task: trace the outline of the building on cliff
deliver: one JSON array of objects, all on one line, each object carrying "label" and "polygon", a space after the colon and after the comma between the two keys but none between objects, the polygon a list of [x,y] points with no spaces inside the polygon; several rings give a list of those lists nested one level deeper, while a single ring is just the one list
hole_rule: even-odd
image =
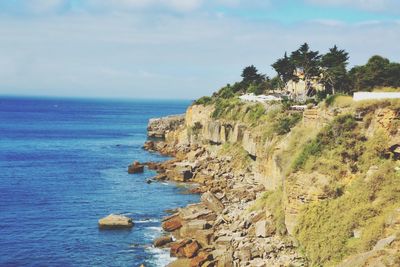
[{"label": "building on cliff", "polygon": [[303,70],[297,69],[294,73],[294,78],[287,82],[284,89],[291,99],[300,101],[304,101],[308,98],[314,97],[317,92],[325,90],[325,86],[320,82],[322,78],[322,74],[319,76],[313,77],[310,79],[306,79]]}]

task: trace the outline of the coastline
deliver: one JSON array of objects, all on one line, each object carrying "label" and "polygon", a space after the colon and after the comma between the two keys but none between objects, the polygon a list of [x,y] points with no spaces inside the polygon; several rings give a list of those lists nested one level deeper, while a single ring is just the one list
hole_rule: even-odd
[{"label": "coastline", "polygon": [[181,145],[169,140],[168,135],[185,126],[180,114],[175,122],[171,123],[171,116],[166,117],[167,122],[161,118],[150,120],[148,128],[148,136],[153,138],[155,132],[160,139],[156,141],[147,141],[144,145],[145,150],[172,157],[172,159],[159,163],[149,162],[145,164],[148,168],[157,172],[153,180],[176,182],[188,185],[198,185],[189,191],[194,194],[201,194],[201,201],[182,208],[176,208],[173,214],[162,219],[162,226],[164,234],[154,240],[154,246],[169,249],[172,262],[167,266],[241,266],[246,263],[252,266],[306,266],[306,261],[297,251],[297,244],[295,240],[277,235],[278,231],[272,223],[272,215],[264,209],[254,209],[258,204],[256,199],[260,199],[266,188],[257,180],[249,169],[237,168],[238,164],[237,159],[229,155],[221,155],[213,150],[211,145]]}]

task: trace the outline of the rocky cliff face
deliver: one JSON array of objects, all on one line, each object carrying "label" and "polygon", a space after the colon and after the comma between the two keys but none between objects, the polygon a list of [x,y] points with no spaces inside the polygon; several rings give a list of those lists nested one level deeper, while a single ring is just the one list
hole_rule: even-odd
[{"label": "rocky cliff face", "polygon": [[[164,169],[181,169],[173,175],[160,175],[166,179],[196,182],[200,184],[198,191],[204,193],[201,204],[183,209],[176,214],[174,218],[180,218],[177,228],[173,230],[176,237],[199,241],[199,255],[203,255],[205,266],[289,266],[308,266],[307,260],[297,253],[296,229],[301,211],[311,203],[319,203],[336,197],[332,193],[332,177],[326,173],[322,173],[317,169],[309,171],[290,171],[294,160],[299,154],[302,146],[317,136],[318,132],[333,121],[337,114],[349,112],[345,109],[318,110],[306,111],[302,122],[288,133],[279,137],[265,138],[259,128],[236,120],[216,119],[212,118],[213,106],[194,105],[188,108],[183,122],[179,119],[178,127],[162,127],[166,142],[158,145],[160,150],[177,155],[179,163],[173,163]],[[400,146],[399,111],[391,108],[375,108],[361,123],[364,134],[372,138],[379,128],[389,136],[388,156],[396,157],[397,150]],[[349,172],[344,174],[339,186],[346,187],[356,175]],[[274,201],[272,195],[279,191],[279,201]],[[161,121],[151,121],[152,129],[159,129],[155,125]],[[182,249],[189,243],[183,242]],[[366,255],[375,255],[376,251]],[[396,240],[391,242],[397,246]],[[355,262],[350,258],[350,264]],[[369,266],[366,264],[354,266]]]},{"label": "rocky cliff face", "polygon": [[147,130],[148,132],[148,137],[164,138],[168,132],[177,130],[178,128],[184,124],[184,116],[183,114],[181,115],[173,115],[161,118],[158,118],[150,119]]}]

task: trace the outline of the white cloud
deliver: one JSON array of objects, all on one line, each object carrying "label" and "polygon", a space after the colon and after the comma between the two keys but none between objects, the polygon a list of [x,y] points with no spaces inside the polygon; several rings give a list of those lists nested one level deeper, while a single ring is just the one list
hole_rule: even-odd
[{"label": "white cloud", "polygon": [[147,0],[87,0],[83,2],[84,6],[97,9],[102,9],[108,12],[111,11],[128,11],[144,9],[150,8],[159,9],[163,9],[165,8],[173,10],[173,11],[186,12],[195,10],[201,6],[203,2],[203,0]]},{"label": "white cloud", "polygon": [[[377,20],[350,25],[334,20],[316,20],[289,26],[269,21],[252,21],[229,16],[222,12],[213,14],[214,6],[223,6],[239,10],[250,9],[272,5],[274,0],[98,0],[80,0],[78,5],[71,5],[72,0],[14,0],[11,5],[8,0],[0,0],[0,12],[8,16],[0,16],[0,93],[15,93],[61,95],[157,97],[180,97],[193,98],[210,93],[226,83],[239,79],[241,70],[246,65],[255,64],[261,71],[273,74],[270,64],[286,51],[292,51],[305,41],[309,42],[313,49],[325,51],[335,43],[350,52],[352,64],[362,64],[372,54],[381,54],[394,60],[400,61],[398,50],[393,44],[400,43],[400,23],[383,24]],[[379,9],[385,8],[389,0],[382,0],[386,5],[380,6],[373,1],[317,0],[305,0],[314,3],[347,5]],[[36,16],[11,16],[20,9],[22,14],[30,13]]]},{"label": "white cloud", "polygon": [[339,6],[356,8],[364,10],[380,12],[385,12],[389,11],[395,13],[399,13],[400,5],[400,0],[304,0],[307,2],[312,4],[316,4],[326,6]]},{"label": "white cloud", "polygon": [[31,0],[29,1],[25,1],[24,3],[29,10],[33,12],[38,14],[42,13],[53,12],[62,7],[66,4],[67,0]]},{"label": "white cloud", "polygon": [[21,19],[17,17],[0,16],[0,94],[20,93],[29,94],[130,97],[177,97],[192,98],[209,94],[226,83],[240,79],[241,68],[254,63],[261,71],[274,74],[270,65],[286,51],[293,51],[302,43],[306,41],[310,43],[311,48],[324,52],[335,44],[349,52],[351,57],[351,65],[365,63],[369,56],[377,53],[396,61],[400,61],[399,49],[394,45],[400,42],[400,23],[347,24],[328,21],[312,21],[289,26],[271,22],[242,20],[237,18],[195,14],[188,16],[170,16],[163,14],[153,14],[150,18],[146,12],[133,14],[128,13],[118,14],[69,14],[61,16],[48,16]]}]

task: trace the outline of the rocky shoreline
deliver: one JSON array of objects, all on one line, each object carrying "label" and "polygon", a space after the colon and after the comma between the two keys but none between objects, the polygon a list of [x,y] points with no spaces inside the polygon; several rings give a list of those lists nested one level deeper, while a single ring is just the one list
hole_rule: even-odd
[{"label": "rocky shoreline", "polygon": [[[170,248],[170,255],[179,258],[168,266],[307,266],[307,261],[297,252],[297,242],[289,237],[280,235],[274,224],[271,213],[263,207],[254,209],[265,190],[264,186],[255,178],[250,166],[245,169],[236,168],[236,164],[230,155],[222,156],[217,153],[208,145],[180,145],[164,140],[167,134],[183,125],[182,116],[177,116],[175,122],[171,122],[171,117],[166,118],[167,122],[162,119],[150,120],[148,128],[149,136],[154,136],[153,132],[157,131],[157,136],[164,139],[157,141],[148,141],[143,145],[146,150],[174,157],[173,159],[160,163],[146,163],[147,167],[157,171],[157,176],[153,179],[199,184],[190,192],[202,194],[200,203],[189,205],[183,208],[178,208],[174,214],[163,218],[162,227],[166,234],[153,242],[155,246]],[[171,129],[164,125],[174,125]]]}]

